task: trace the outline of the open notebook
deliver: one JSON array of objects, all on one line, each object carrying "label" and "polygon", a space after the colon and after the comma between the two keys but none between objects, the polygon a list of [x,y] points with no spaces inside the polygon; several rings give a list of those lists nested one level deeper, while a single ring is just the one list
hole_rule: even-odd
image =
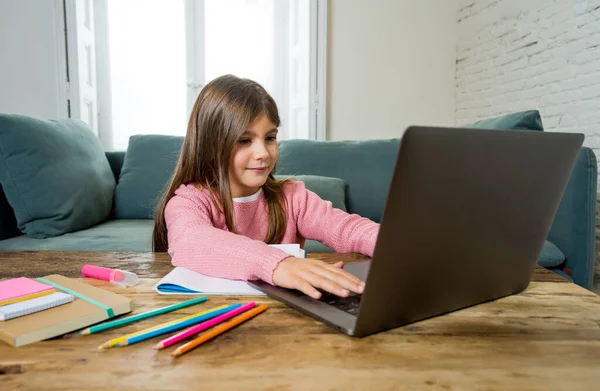
[{"label": "open notebook", "polygon": [[[201,274],[182,267],[177,267],[164,277],[154,286],[154,290],[160,294],[202,294],[243,295],[264,295],[264,293],[249,286],[246,281],[232,280],[212,277]],[[291,255],[301,258],[305,258],[305,251],[297,244],[286,244],[282,245],[269,245],[280,249]]]}]

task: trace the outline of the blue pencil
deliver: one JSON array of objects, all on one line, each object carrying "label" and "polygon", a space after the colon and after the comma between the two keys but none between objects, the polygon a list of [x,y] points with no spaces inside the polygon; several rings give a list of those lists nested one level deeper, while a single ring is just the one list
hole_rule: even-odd
[{"label": "blue pencil", "polygon": [[134,336],[116,345],[117,346],[125,346],[130,345],[164,334],[194,325],[215,317],[235,309],[241,307],[242,303],[237,303],[224,308],[207,313],[175,324],[170,325],[157,329],[152,330],[145,333]]}]

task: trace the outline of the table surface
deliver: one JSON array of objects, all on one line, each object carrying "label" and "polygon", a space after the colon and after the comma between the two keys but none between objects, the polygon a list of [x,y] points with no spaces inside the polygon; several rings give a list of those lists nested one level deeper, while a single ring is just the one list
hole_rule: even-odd
[{"label": "table surface", "polygon": [[[346,336],[297,311],[264,296],[210,296],[203,308],[238,302],[254,301],[270,306],[265,313],[176,359],[169,357],[172,348],[157,352],[151,348],[161,337],[126,347],[98,351],[97,346],[109,339],[200,311],[198,305],[93,335],[80,336],[75,333],[17,348],[0,342],[0,390],[89,390],[254,389],[285,390],[327,389],[335,390],[398,389],[456,390],[465,389],[507,390],[547,390],[551,389],[586,390],[598,389],[600,382],[600,297],[538,266],[528,290],[518,294],[360,339]],[[83,264],[94,264],[125,269],[137,273],[141,280],[139,286],[123,289],[95,279],[81,279],[87,283],[131,297],[134,314],[178,302],[188,296],[158,295],[150,288],[172,268],[167,253],[125,253],[40,251],[36,252],[0,252],[0,278],[37,277],[55,273],[79,279]],[[353,261],[367,259],[359,254],[310,254],[331,263],[340,260]]]}]

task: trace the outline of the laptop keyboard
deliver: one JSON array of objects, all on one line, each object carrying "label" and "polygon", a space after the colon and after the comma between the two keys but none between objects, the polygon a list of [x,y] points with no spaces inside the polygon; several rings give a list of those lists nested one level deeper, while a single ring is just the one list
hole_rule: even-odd
[{"label": "laptop keyboard", "polygon": [[321,291],[322,296],[319,300],[335,307],[341,310],[353,315],[358,315],[360,302],[362,295],[352,294],[349,297],[345,298],[337,296],[328,292]]}]

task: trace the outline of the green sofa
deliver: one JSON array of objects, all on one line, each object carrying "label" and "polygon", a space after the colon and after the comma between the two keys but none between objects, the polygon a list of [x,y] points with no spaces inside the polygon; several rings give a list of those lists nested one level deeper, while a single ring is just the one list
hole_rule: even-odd
[{"label": "green sofa", "polygon": [[[104,219],[86,228],[51,237],[23,235],[21,231],[32,232],[30,227],[16,222],[24,217],[19,210],[13,210],[10,200],[16,205],[14,192],[9,198],[0,190],[0,251],[39,250],[113,251],[138,252],[151,251],[152,216],[154,207],[175,166],[183,138],[171,136],[139,135],[131,138],[127,152],[106,152],[105,156],[114,180],[112,206]],[[341,141],[284,140],[280,142],[280,158],[277,168],[277,175],[310,175],[300,178],[306,180],[307,186],[323,198],[331,200],[336,206],[379,222],[384,205],[399,145],[401,139]],[[592,288],[594,258],[596,188],[597,168],[593,150],[584,147],[580,152],[566,191],[539,260],[540,264],[588,289]],[[512,115],[499,122],[484,122],[466,125],[472,127],[542,130],[538,112],[526,112],[519,116]],[[307,241],[306,252],[331,251],[320,243]],[[0,184],[9,186],[11,177],[0,170]],[[55,221],[61,222],[70,218],[74,213],[66,212]],[[79,199],[88,200],[104,190],[99,189]],[[0,142],[2,142],[2,123],[0,119]],[[72,208],[76,210],[81,201],[77,201]],[[9,121],[5,127],[15,123]],[[49,199],[37,203],[54,201]]]}]

